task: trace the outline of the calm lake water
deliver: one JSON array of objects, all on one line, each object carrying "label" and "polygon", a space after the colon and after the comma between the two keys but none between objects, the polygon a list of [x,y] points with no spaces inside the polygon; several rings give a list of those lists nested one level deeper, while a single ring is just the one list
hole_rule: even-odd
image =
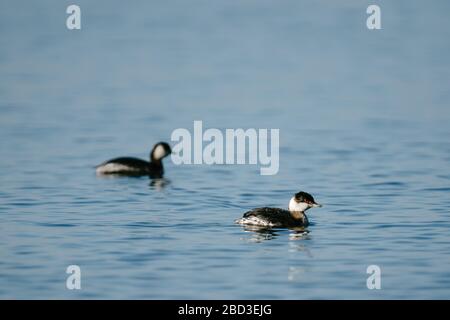
[{"label": "calm lake water", "polygon": [[[368,1],[218,1],[76,1],[82,11],[82,30],[66,30],[66,1],[3,1],[0,9],[0,299],[82,298],[207,299],[391,299],[450,298],[450,89],[450,26],[448,1],[376,1],[382,11],[382,30],[369,31],[366,27]],[[147,178],[97,178],[93,166],[118,155],[146,158],[155,141],[170,141],[171,132],[179,127],[193,130],[193,120],[202,120],[205,128],[280,128],[280,169],[277,175],[261,176],[256,165],[176,165],[166,158],[166,179],[153,182]],[[308,211],[312,224],[304,235],[281,229],[270,232],[251,232],[232,222],[244,212],[258,206],[286,207],[292,194],[301,190],[310,192],[325,207]],[[81,290],[66,290],[66,267],[77,264],[82,271]],[[382,290],[368,290],[366,284],[368,265],[380,266]]]}]

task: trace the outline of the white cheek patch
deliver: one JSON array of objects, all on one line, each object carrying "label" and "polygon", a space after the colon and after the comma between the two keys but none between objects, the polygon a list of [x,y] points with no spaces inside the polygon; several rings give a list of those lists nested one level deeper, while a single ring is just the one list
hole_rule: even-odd
[{"label": "white cheek patch", "polygon": [[153,157],[155,160],[159,160],[163,158],[167,155],[166,151],[163,146],[159,145],[155,148],[155,149],[153,153]]},{"label": "white cheek patch", "polygon": [[294,197],[290,200],[289,205],[289,211],[298,211],[303,212],[310,208],[308,204],[303,202],[300,203],[296,202]]}]

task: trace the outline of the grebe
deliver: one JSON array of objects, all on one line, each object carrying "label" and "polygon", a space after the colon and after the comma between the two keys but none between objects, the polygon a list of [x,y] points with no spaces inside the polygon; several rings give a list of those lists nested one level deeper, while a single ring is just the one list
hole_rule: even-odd
[{"label": "grebe", "polygon": [[305,227],[309,225],[308,218],[304,212],[310,208],[323,206],[317,203],[316,203],[313,197],[308,193],[300,191],[293,196],[289,203],[288,210],[266,207],[254,209],[245,213],[242,218],[235,221],[237,223],[245,225],[252,225],[264,227],[284,227],[288,228],[295,227]]},{"label": "grebe", "polygon": [[134,176],[140,176],[147,175],[153,178],[161,178],[164,172],[163,168],[162,159],[171,154],[171,148],[166,142],[158,142],[153,148],[150,154],[150,162],[136,158],[126,157],[115,158],[101,164],[96,167],[96,173],[101,175],[106,174],[112,174]]}]

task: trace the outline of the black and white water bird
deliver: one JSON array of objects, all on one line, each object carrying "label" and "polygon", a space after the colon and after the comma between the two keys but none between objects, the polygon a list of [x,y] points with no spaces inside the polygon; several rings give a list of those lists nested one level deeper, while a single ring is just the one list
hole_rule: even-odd
[{"label": "black and white water bird", "polygon": [[150,154],[150,161],[147,161],[136,158],[128,157],[121,157],[112,159],[102,163],[96,167],[96,173],[100,175],[114,174],[118,175],[139,176],[147,175],[153,178],[160,178],[164,175],[164,170],[162,162],[162,159],[171,154],[171,148],[166,142],[160,142],[155,144]]},{"label": "black and white water bird", "polygon": [[265,227],[283,227],[287,228],[300,227],[305,227],[309,225],[308,219],[305,213],[306,210],[316,207],[321,207],[322,205],[318,204],[310,194],[302,191],[300,191],[292,197],[289,203],[288,210],[277,208],[263,207],[254,209],[245,213],[242,218],[235,220],[235,222],[243,225],[251,225]]}]

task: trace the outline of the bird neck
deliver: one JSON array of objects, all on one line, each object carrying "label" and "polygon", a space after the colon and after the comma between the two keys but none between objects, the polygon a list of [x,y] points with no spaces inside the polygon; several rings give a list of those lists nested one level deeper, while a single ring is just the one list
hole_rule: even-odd
[{"label": "bird neck", "polygon": [[302,211],[290,211],[291,216],[295,219],[300,220],[298,219],[303,219],[303,218],[305,215],[306,214]]},{"label": "bird neck", "polygon": [[151,156],[150,161],[151,163],[156,166],[161,167],[162,167],[162,163],[161,159],[156,159],[152,157]]}]

